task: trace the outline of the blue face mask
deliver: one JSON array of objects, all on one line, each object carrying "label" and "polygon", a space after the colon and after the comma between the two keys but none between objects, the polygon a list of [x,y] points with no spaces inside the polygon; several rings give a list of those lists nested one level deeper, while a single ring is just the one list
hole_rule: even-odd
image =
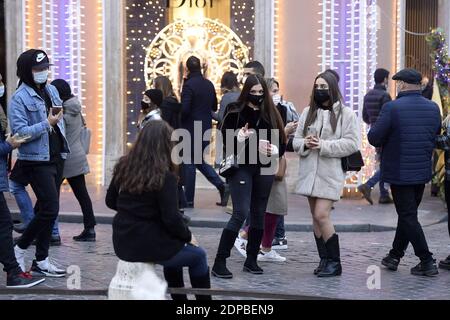
[{"label": "blue face mask", "polygon": [[44,71],[33,73],[33,77],[36,84],[43,84],[47,82],[48,78],[49,71],[48,70],[44,70]]},{"label": "blue face mask", "polygon": [[0,86],[0,98],[4,96],[5,90],[5,86]]}]

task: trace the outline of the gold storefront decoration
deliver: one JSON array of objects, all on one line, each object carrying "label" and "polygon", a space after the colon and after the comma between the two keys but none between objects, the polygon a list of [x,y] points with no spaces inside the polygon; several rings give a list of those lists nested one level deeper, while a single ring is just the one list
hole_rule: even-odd
[{"label": "gold storefront decoration", "polygon": [[217,20],[207,18],[195,20],[178,20],[170,24],[166,27],[156,36],[147,49],[145,61],[145,79],[147,88],[152,87],[154,79],[159,76],[165,76],[169,77],[173,84],[175,89],[179,94],[184,76],[184,68],[186,60],[191,56],[196,56],[202,61],[203,69],[205,76],[215,84],[218,89],[220,86],[220,81],[223,74],[228,71],[233,71],[240,79],[243,75],[243,67],[249,60],[249,50],[240,39],[229,27]]}]

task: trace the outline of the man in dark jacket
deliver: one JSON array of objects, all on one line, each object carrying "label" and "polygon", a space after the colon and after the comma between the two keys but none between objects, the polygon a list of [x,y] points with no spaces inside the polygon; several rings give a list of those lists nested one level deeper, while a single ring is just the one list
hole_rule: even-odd
[{"label": "man in dark jacket", "polygon": [[187,61],[186,65],[188,73],[188,77],[184,84],[182,92],[182,112],[181,127],[189,132],[191,137],[191,155],[184,167],[185,173],[185,188],[188,207],[193,208],[195,195],[196,169],[198,169],[219,191],[221,198],[221,202],[216,204],[222,206],[226,206],[228,201],[229,193],[229,188],[221,179],[213,168],[203,160],[203,153],[210,143],[203,141],[204,133],[212,129],[212,111],[217,113],[218,107],[218,103],[214,85],[208,80],[203,77],[201,70],[201,61],[196,57],[192,56]]},{"label": "man in dark jacket", "polygon": [[[377,69],[374,75],[376,84],[374,88],[367,93],[364,99],[363,116],[364,122],[370,126],[373,126],[377,121],[382,108],[388,102],[393,101],[387,90],[389,78],[389,71],[384,69]],[[380,181],[381,171],[377,170],[373,177],[365,184],[358,187],[358,189],[369,203],[373,205],[373,201],[371,195],[372,190],[378,182],[379,183],[380,195],[379,204],[390,204],[394,202],[389,195],[389,191],[385,187],[384,182]],[[380,161],[381,150],[377,147],[377,161]]]},{"label": "man in dark jacket", "polygon": [[381,174],[381,179],[390,184],[398,216],[398,226],[392,250],[387,257],[383,259],[382,264],[391,270],[396,271],[409,243],[413,245],[415,253],[421,261],[417,266],[411,269],[412,275],[429,276],[434,276],[439,273],[433,255],[429,250],[425,236],[418,219],[418,210],[426,184],[430,182],[432,175],[432,165],[431,160],[437,136],[441,129],[441,118],[438,106],[422,96],[421,87],[422,75],[414,69],[406,69],[401,71],[392,78],[398,82],[398,90],[399,94],[397,100],[387,103],[383,108],[378,120],[369,132],[369,143],[378,148],[382,147]]}]

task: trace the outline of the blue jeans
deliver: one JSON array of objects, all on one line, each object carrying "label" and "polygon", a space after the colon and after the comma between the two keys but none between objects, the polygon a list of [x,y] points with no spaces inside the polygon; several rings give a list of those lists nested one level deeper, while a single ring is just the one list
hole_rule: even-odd
[{"label": "blue jeans", "polygon": [[194,278],[199,278],[204,276],[209,273],[209,268],[208,266],[206,253],[203,248],[198,247],[188,244],[179,252],[173,257],[168,261],[156,263],[162,266],[166,269],[170,269],[175,272],[182,272],[182,267],[189,267],[189,275]]},{"label": "blue jeans", "polygon": [[368,187],[373,188],[374,188],[377,183],[379,183],[380,192],[380,196],[383,197],[389,196],[389,192],[388,191],[385,187],[384,182],[381,181],[381,172],[382,171],[378,170],[377,171],[374,175],[366,184]]},{"label": "blue jeans", "polygon": [[[10,191],[14,196],[20,211],[20,215],[23,222],[26,227],[35,216],[32,201],[26,189],[26,186],[22,185],[11,180],[9,181]],[[55,223],[53,228],[52,235],[58,236],[59,234],[58,218]]]},{"label": "blue jeans", "polygon": [[193,164],[184,164],[185,176],[185,192],[186,200],[188,204],[194,204],[195,195],[196,177],[196,168],[207,178],[207,180],[211,183],[219,190],[224,188],[224,183],[212,166],[204,162],[205,163],[197,165]]}]

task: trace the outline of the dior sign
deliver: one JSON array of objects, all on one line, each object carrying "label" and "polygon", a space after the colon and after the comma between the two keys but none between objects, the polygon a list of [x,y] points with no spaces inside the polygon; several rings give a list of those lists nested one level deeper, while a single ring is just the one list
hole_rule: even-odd
[{"label": "dior sign", "polygon": [[215,0],[166,0],[166,7],[169,8],[173,7],[174,8],[179,8],[187,6],[187,7],[194,8],[205,8],[209,6],[211,9],[213,6],[213,1]]}]

